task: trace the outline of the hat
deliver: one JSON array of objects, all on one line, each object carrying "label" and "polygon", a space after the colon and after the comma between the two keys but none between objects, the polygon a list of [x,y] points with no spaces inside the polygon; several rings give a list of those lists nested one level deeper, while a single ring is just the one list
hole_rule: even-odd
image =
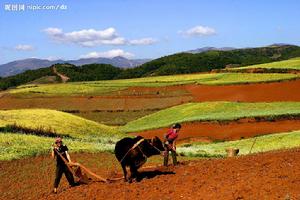
[{"label": "hat", "polygon": [[55,143],[61,143],[62,141],[61,137],[58,137],[55,139]]},{"label": "hat", "polygon": [[174,129],[179,128],[180,130],[181,126],[179,123],[177,123],[173,125],[173,127]]}]

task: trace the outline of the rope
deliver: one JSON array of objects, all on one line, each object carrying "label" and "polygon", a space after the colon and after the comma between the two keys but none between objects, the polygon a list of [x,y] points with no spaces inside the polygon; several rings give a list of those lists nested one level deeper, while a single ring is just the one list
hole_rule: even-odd
[{"label": "rope", "polygon": [[54,148],[54,150],[60,157],[66,165],[71,173],[75,176],[76,176],[75,172],[74,172],[68,163],[70,163],[62,156],[61,152],[60,154],[56,148]]},{"label": "rope", "polygon": [[251,148],[249,152],[250,155],[251,153],[254,145],[256,142],[257,138],[256,136],[252,144]]},{"label": "rope", "polygon": [[75,176],[77,176],[78,178],[82,178],[80,177],[78,177],[75,172],[72,170],[71,166],[76,166],[80,167],[84,170],[89,174],[94,177],[99,179],[101,181],[107,183],[107,179],[105,179],[94,173],[89,169],[83,165],[79,163],[75,163],[69,162],[62,156],[62,154],[57,151],[58,150],[54,148],[54,150],[60,157],[66,165],[71,173]]},{"label": "rope", "polygon": [[139,146],[138,147],[139,149],[145,158],[146,160],[147,158],[147,157]]},{"label": "rope", "polygon": [[[144,138],[140,140],[131,147],[122,158],[119,162],[122,163],[125,158],[129,152],[137,147],[139,147],[140,150],[143,155],[147,158],[147,157],[143,152],[139,146],[139,144],[145,140]],[[152,147],[156,149],[161,155],[162,151],[160,150],[151,143],[153,142],[149,143]]]},{"label": "rope", "polygon": [[136,143],[130,148],[119,162],[122,163],[125,158],[129,152],[137,147],[140,143],[144,141],[144,139],[139,140],[137,143]]},{"label": "rope", "polygon": [[162,151],[160,150],[151,143],[153,143],[152,139],[150,145],[156,149],[161,155]]},{"label": "rope", "polygon": [[69,165],[73,166],[77,166],[81,168],[89,174],[94,177],[100,180],[101,181],[106,183],[107,181],[107,179],[101,177],[93,172],[89,169],[83,165],[79,163],[69,163]]}]

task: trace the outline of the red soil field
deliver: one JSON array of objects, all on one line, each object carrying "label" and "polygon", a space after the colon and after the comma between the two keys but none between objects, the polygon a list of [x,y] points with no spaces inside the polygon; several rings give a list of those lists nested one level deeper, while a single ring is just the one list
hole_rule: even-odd
[{"label": "red soil field", "polygon": [[[289,120],[263,121],[257,121],[249,119],[240,119],[242,120],[225,123],[213,122],[200,122],[186,123],[182,124],[182,128],[179,135],[178,142],[188,142],[189,140],[196,141],[202,141],[206,142],[217,140],[237,140],[243,138],[248,138],[259,135],[271,134],[276,133],[287,132],[300,129],[300,120]],[[158,136],[163,139],[163,135],[167,132],[168,128],[161,128],[159,129],[149,130],[137,133],[133,133],[133,135],[140,135],[147,138],[151,138],[155,136]]]},{"label": "red soil field", "polygon": [[[82,185],[73,188],[69,188],[66,183],[64,176],[60,185],[58,194],[51,194],[51,191],[54,178],[54,161],[47,156],[42,156],[6,162],[1,160],[0,165],[0,199],[47,199],[51,200],[84,199],[117,199],[121,200],[126,199],[145,199],[150,200],[163,199],[200,199],[221,200],[242,199],[300,199],[300,149],[290,149],[292,150],[278,151],[221,159],[202,159],[191,161],[184,161],[179,157],[180,165],[175,167],[170,166],[166,168],[159,165],[140,169],[143,179],[139,182],[130,184],[125,183],[121,180],[107,184],[94,181],[86,185]],[[73,159],[84,164],[103,177],[121,176],[121,169],[112,154],[104,153],[91,154],[84,153],[80,154],[71,154]],[[160,161],[163,159],[159,157]]]},{"label": "red soil field", "polygon": [[[220,159],[204,159],[197,161],[182,162],[179,166],[166,168],[160,167],[142,170],[143,179],[139,182],[130,184],[120,181],[108,184],[93,182],[87,185],[83,185],[65,190],[60,192],[56,195],[53,194],[40,197],[42,199],[56,200],[79,199],[97,199],[101,200],[116,199],[122,200],[131,199],[145,199],[149,200],[166,199],[192,199],[204,199],[217,200],[222,199],[226,200],[237,199],[300,199],[300,149],[298,149],[266,153],[232,158]],[[30,182],[31,186],[35,185]]]},{"label": "red soil field", "polygon": [[189,85],[169,86],[165,87],[154,87],[150,88],[146,87],[133,87],[123,91],[119,94],[130,94],[133,96],[128,96],[127,98],[134,96],[142,96],[147,97],[146,93],[150,97],[154,94],[158,92],[161,94],[166,93],[170,95],[172,92],[176,95],[175,91],[186,91],[186,94],[192,95],[194,97],[193,101],[231,101],[254,102],[263,102],[286,101],[300,101],[300,94],[299,90],[300,86],[300,79],[296,80],[292,80],[266,83],[256,83],[232,85],[218,85],[214,86],[206,85],[199,85],[195,84]]},{"label": "red soil field", "polygon": [[145,110],[162,109],[173,106],[188,102],[192,100],[191,96],[160,97],[161,96],[156,97],[130,96],[98,96],[88,97],[90,96],[82,97],[46,97],[24,98],[18,98],[7,96],[0,98],[0,109],[10,109],[33,108],[44,108],[60,110],[78,110],[82,111],[105,110],[113,111],[124,110]]},{"label": "red soil field", "polygon": [[205,101],[231,101],[254,102],[294,101],[300,101],[300,94],[299,90],[300,86],[300,80],[294,80],[290,81],[267,83],[245,84],[237,85],[213,86],[201,85],[186,85],[162,87],[133,87],[118,92],[114,92],[107,96],[93,96],[47,97],[36,97],[28,98],[14,97],[8,94],[0,97],[0,109],[38,108],[45,108],[63,110],[81,110],[85,111],[98,110],[109,110],[113,111],[122,110],[136,110],[161,109],[192,101],[196,101],[200,102]]},{"label": "red soil field", "polygon": [[263,102],[286,101],[300,101],[300,94],[299,90],[300,86],[300,80],[295,80],[291,81],[287,81],[267,83],[246,84],[236,85],[215,86],[199,85],[190,85],[186,86],[186,90],[190,92],[193,96],[195,101],[231,101],[254,102]]}]

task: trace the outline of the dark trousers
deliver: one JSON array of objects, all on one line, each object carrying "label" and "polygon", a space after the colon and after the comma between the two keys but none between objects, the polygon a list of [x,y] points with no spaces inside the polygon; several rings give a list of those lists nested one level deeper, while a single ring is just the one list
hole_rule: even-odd
[{"label": "dark trousers", "polygon": [[65,175],[65,176],[67,179],[70,185],[71,186],[75,186],[75,183],[73,175],[70,171],[66,165],[57,165],[56,168],[56,175],[54,183],[54,188],[57,188],[60,182],[60,180],[62,176],[63,172]]},{"label": "dark trousers", "polygon": [[177,165],[177,161],[176,152],[173,150],[169,150],[171,149],[166,148],[166,152],[164,156],[164,166],[167,166],[168,165],[169,155],[169,151],[171,151],[171,155],[173,160],[173,165]]}]

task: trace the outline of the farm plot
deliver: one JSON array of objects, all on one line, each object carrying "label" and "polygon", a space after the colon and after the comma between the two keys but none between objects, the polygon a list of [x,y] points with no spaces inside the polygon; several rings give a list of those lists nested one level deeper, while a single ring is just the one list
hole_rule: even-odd
[{"label": "farm plot", "polygon": [[196,121],[230,121],[237,120],[243,118],[269,118],[270,120],[285,116],[299,116],[300,112],[300,102],[286,102],[264,103],[248,103],[226,102],[204,102],[202,103],[189,103],[177,106],[159,111],[128,123],[124,126],[119,128],[121,131],[128,132],[134,132],[146,130],[155,129],[163,127],[168,127],[174,123],[178,123]]}]

